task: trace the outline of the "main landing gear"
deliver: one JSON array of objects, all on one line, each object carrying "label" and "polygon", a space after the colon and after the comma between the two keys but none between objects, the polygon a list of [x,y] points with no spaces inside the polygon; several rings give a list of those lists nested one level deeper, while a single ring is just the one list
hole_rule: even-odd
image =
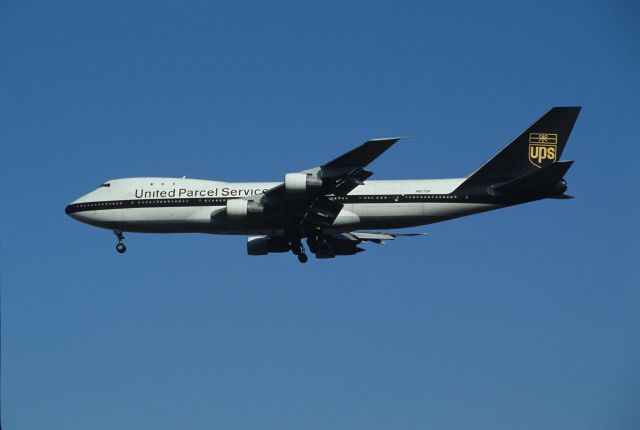
[{"label": "main landing gear", "polygon": [[300,263],[305,263],[308,261],[308,257],[302,244],[300,238],[297,238],[292,241],[291,242],[291,250],[294,255],[296,255]]},{"label": "main landing gear", "polygon": [[121,254],[122,254],[126,252],[126,247],[123,241],[125,239],[122,231],[120,230],[115,230],[113,231],[116,236],[118,240],[118,242],[116,246],[116,251]]}]

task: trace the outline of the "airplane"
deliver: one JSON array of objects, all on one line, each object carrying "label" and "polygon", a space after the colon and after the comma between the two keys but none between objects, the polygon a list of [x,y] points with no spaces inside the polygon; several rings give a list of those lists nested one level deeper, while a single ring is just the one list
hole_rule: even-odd
[{"label": "airplane", "polygon": [[574,161],[559,161],[581,107],[554,107],[490,159],[467,177],[450,179],[393,180],[367,180],[374,174],[366,167],[401,138],[373,139],[320,166],[298,172],[286,173],[283,181],[234,183],[185,178],[147,177],[109,180],[67,206],[65,212],[78,221],[113,231],[117,238],[116,252],[125,253],[124,232],[165,233],[197,232],[215,234],[248,235],[247,254],[252,255],[292,252],[302,264],[309,260],[303,242],[305,238],[310,252],[320,259],[355,254],[365,250],[360,245],[367,242],[379,244],[385,241],[419,234],[376,231],[425,225],[547,198],[570,199],[564,177]]}]

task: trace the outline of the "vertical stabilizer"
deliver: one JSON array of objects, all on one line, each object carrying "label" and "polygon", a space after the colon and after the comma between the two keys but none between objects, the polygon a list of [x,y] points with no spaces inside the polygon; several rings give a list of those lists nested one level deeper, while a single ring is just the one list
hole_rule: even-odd
[{"label": "vertical stabilizer", "polygon": [[559,160],[569,137],[581,108],[577,107],[554,107],[472,174],[462,186],[466,187],[479,187],[509,181],[530,174]]}]

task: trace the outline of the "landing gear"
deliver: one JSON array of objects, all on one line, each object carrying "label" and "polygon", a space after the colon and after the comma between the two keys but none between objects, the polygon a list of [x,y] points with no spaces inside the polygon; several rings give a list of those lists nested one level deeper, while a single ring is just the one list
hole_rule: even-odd
[{"label": "landing gear", "polygon": [[124,239],[125,239],[122,231],[120,230],[115,230],[113,231],[116,236],[118,240],[118,242],[116,246],[116,251],[121,254],[125,253],[126,251],[126,247],[124,243],[122,243]]},{"label": "landing gear", "polygon": [[300,263],[305,263],[308,261],[308,257],[303,246],[299,237],[297,237],[290,241],[290,248],[292,253],[297,256],[298,259]]},{"label": "landing gear", "polygon": [[290,242],[290,248],[292,253],[297,256],[304,252],[304,249],[299,238],[295,239]]},{"label": "landing gear", "polygon": [[305,254],[304,252],[297,255],[299,262],[304,264],[305,263],[308,261],[308,257],[306,253]]}]

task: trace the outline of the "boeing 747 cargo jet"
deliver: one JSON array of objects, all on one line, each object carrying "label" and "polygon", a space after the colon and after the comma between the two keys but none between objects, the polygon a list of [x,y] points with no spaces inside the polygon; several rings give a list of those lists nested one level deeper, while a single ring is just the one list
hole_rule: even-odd
[{"label": "boeing 747 cargo jet", "polygon": [[109,180],[93,191],[79,198],[66,207],[66,213],[78,221],[114,231],[118,241],[116,249],[120,254],[126,252],[123,232],[168,233],[183,233],[188,232],[248,235],[247,253],[253,255],[292,251],[303,264],[308,260],[303,241],[317,258],[353,255],[364,250],[360,245],[365,242],[379,243],[411,234],[371,231],[418,226],[547,198],[566,199],[567,184],[563,178],[574,161],[559,161],[581,107],[554,107],[472,174],[465,178],[410,180],[367,180],[373,175],[366,167],[400,138],[386,138],[370,140],[350,151],[318,167],[284,175],[283,181],[263,183],[232,183],[181,178],[130,178]]}]

